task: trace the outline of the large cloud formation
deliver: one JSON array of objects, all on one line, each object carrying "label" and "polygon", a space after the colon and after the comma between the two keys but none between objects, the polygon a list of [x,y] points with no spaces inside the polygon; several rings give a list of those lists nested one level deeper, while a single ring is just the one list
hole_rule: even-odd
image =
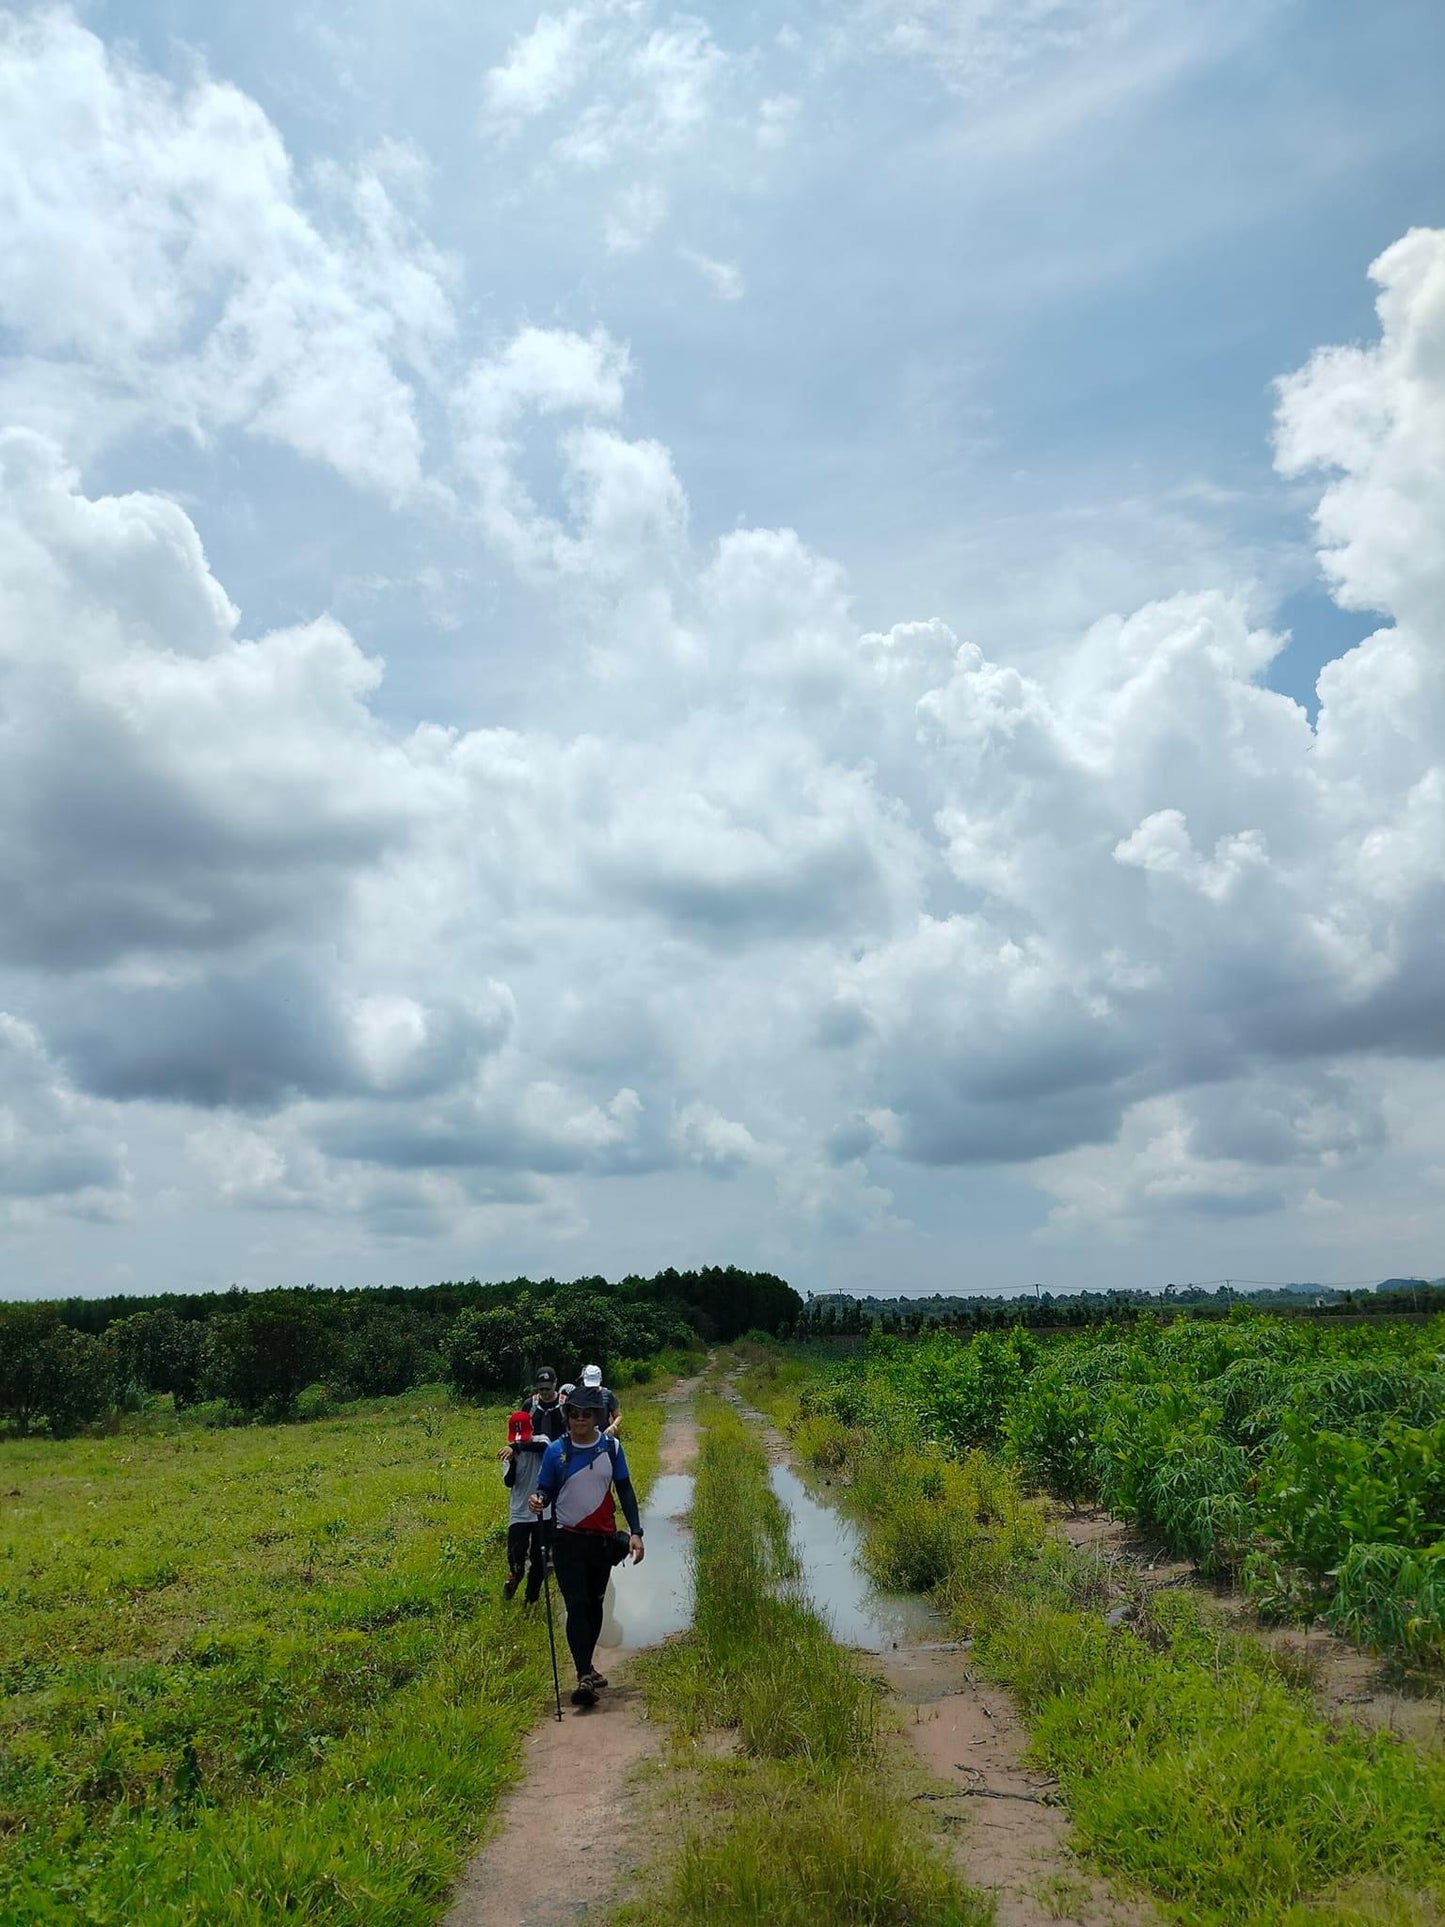
[{"label": "large cloud formation", "polygon": [[[687,1170],[774,1184],[783,1213],[854,1225],[887,1215],[890,1170],[999,1163],[1025,1166],[1053,1202],[1055,1230],[1328,1204],[1331,1175],[1376,1155],[1390,1130],[1374,1073],[1384,1060],[1445,1053],[1445,233],[1413,231],[1378,259],[1380,337],[1373,347],[1325,350],[1280,385],[1276,448],[1285,475],[1324,477],[1317,519],[1322,566],[1342,604],[1382,612],[1377,632],[1323,672],[1317,722],[1262,680],[1282,644],[1229,592],[1189,593],[1100,620],[1046,671],[1023,674],[929,618],[859,635],[842,570],[786,530],[744,529],[701,544],[667,449],[625,434],[630,358],[606,333],[528,327],[464,366],[438,260],[369,179],[350,186],[372,213],[338,240],[304,214],[283,148],[253,103],[204,79],[178,96],[113,60],[73,23],[55,16],[6,29],[0,101],[62,85],[75,108],[38,202],[0,189],[7,320],[37,365],[72,356],[104,392],[273,438],[395,498],[424,487],[565,615],[565,678],[586,691],[589,727],[391,730],[372,707],[383,670],[332,617],[248,637],[187,513],[160,495],[89,493],[40,409],[0,437],[0,930],[0,1208],[119,1209],[130,1181],[116,1119],[145,1113],[189,1152],[188,1181],[235,1203],[356,1213],[378,1229],[428,1234],[479,1211],[566,1214],[570,1179]],[[490,90],[499,125],[553,96],[524,48]],[[54,266],[78,236],[97,256],[72,307],[55,303]],[[323,387],[341,365],[367,406],[338,441]],[[444,402],[428,471],[412,382]],[[49,149],[33,118],[1,138]]]}]

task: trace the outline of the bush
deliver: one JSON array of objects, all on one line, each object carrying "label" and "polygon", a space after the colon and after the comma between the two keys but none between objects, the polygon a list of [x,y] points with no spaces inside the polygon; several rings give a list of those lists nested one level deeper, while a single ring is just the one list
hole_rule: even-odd
[{"label": "bush", "polygon": [[[976,1443],[1006,1456],[1030,1485],[1072,1504],[1095,1500],[1211,1573],[1242,1572],[1247,1592],[1275,1617],[1319,1614],[1360,1641],[1422,1660],[1445,1658],[1445,1557],[1439,1550],[1445,1514],[1445,1319],[1421,1326],[1329,1327],[1249,1314],[1228,1323],[1162,1325],[1147,1318],[1046,1345],[1023,1332],[972,1340],[937,1332],[911,1343],[874,1335],[863,1358],[836,1365],[800,1392],[796,1433],[800,1449],[822,1464],[846,1461],[851,1437],[886,1438],[893,1453],[923,1445],[962,1462]],[[883,1566],[902,1583],[925,1583],[945,1553],[938,1535],[910,1509],[879,1533]]]},{"label": "bush", "polygon": [[173,1311],[163,1308],[138,1313],[109,1325],[104,1337],[115,1358],[117,1381],[122,1386],[133,1385],[146,1394],[170,1395],[177,1411],[197,1402],[204,1357],[205,1326],[198,1321],[181,1320]]},{"label": "bush", "polygon": [[423,1327],[417,1320],[399,1311],[381,1311],[358,1319],[341,1335],[331,1383],[337,1396],[344,1399],[396,1396],[427,1380],[433,1360]]},{"label": "bush", "polygon": [[211,1320],[207,1326],[202,1385],[207,1397],[219,1398],[249,1414],[275,1419],[292,1416],[301,1390],[327,1377],[337,1355],[333,1338],[318,1313],[302,1305],[287,1305],[261,1300],[238,1313]]},{"label": "bush", "polygon": [[115,1378],[112,1355],[102,1341],[61,1324],[53,1308],[38,1306],[18,1306],[0,1310],[0,1418],[10,1421],[21,1435],[42,1428],[58,1436],[103,1416],[114,1400]]}]

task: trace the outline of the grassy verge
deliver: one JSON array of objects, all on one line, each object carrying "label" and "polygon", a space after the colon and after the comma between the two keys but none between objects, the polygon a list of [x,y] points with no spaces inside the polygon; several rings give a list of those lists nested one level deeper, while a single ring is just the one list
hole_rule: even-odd
[{"label": "grassy verge", "polygon": [[[11,1442],[0,1456],[0,1921],[146,1924],[150,1927],[258,1927],[290,1920],[349,1927],[422,1927],[438,1918],[466,1851],[515,1765],[518,1734],[536,1718],[548,1686],[542,1629],[499,1599],[506,1510],[496,1456],[505,1416],[411,1394],[301,1426],[135,1433],[68,1443]],[[656,1465],[661,1405],[637,1390],[627,1399],[627,1448],[643,1483]]]},{"label": "grassy verge", "polygon": [[[652,1874],[652,1892],[618,1919],[658,1927],[706,1920],[710,1927],[815,1927],[821,1921],[891,1927],[986,1927],[990,1906],[961,1887],[933,1851],[914,1813],[892,1792],[886,1746],[880,1741],[878,1693],[830,1638],[802,1592],[784,1513],[768,1486],[766,1459],[755,1437],[726,1405],[710,1400],[705,1407],[693,1512],[696,1600],[693,1631],[642,1660],[638,1670],[653,1713],[668,1720],[680,1741],[679,1767],[690,1789],[684,1834]],[[720,1732],[734,1736],[735,1751],[719,1759],[709,1741]]]},{"label": "grassy verge", "polygon": [[1014,1472],[980,1451],[955,1461],[936,1448],[895,1441],[880,1455],[875,1441],[828,1418],[798,1417],[797,1393],[807,1374],[789,1360],[752,1359],[746,1395],[790,1422],[799,1453],[843,1473],[867,1534],[868,1558],[880,1583],[931,1592],[989,1672],[1011,1690],[1029,1727],[1034,1755],[1059,1775],[1079,1840],[1105,1868],[1153,1892],[1178,1919],[1202,1927],[1436,1927],[1445,1917],[1445,1758],[1317,1715],[1300,1658],[1231,1630],[1209,1602],[1187,1592],[1137,1593],[1121,1602],[1103,1563],[1075,1553],[1050,1530],[1048,1505],[1025,1495]]}]

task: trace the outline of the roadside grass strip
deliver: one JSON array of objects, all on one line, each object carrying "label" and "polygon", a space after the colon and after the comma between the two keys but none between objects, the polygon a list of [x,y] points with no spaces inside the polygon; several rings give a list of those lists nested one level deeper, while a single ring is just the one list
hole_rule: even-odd
[{"label": "roadside grass strip", "polygon": [[[738,1927],[866,1923],[872,1927],[987,1927],[992,1904],[960,1885],[899,1788],[880,1720],[880,1694],[830,1637],[803,1590],[784,1511],[769,1487],[765,1452],[750,1429],[719,1399],[703,1405],[692,1524],[697,1585],[692,1631],[642,1659],[637,1670],[653,1714],[669,1721],[679,1742],[670,1760],[666,1813],[685,1815],[683,1836],[661,1854],[646,1897],[615,1917],[624,1922]],[[731,1736],[732,1754],[716,1758],[717,1736]]]},{"label": "roadside grass strip", "polygon": [[[438,1393],[414,1393],[307,1424],[210,1431],[183,1426],[66,1443],[12,1442],[0,1451],[0,1614],[0,1921],[117,1927],[257,1927],[291,1921],[350,1927],[427,1927],[440,1917],[459,1867],[519,1760],[518,1738],[543,1711],[550,1686],[543,1627],[500,1599],[506,1508],[495,1454],[505,1438],[504,1411],[456,1407]],[[634,1395],[628,1409],[628,1452],[644,1479],[655,1465],[661,1406]]]},{"label": "roadside grass strip", "polygon": [[1138,1884],[1190,1927],[1438,1927],[1445,1918],[1445,1754],[1318,1714],[1299,1650],[1273,1647],[1231,1628],[1211,1602],[1187,1590],[1152,1590],[1139,1578],[1121,1603],[1117,1575],[1099,1558],[1076,1552],[1050,1529],[1052,1507],[1026,1494],[1016,1471],[978,1450],[953,1459],[936,1447],[892,1441],[883,1467],[874,1434],[824,1416],[798,1417],[796,1393],[806,1378],[785,1361],[778,1370],[762,1362],[744,1381],[745,1395],[788,1423],[798,1452],[844,1476],[848,1506],[864,1523],[869,1566],[881,1584],[930,1592],[986,1671],[1010,1690],[1028,1726],[1035,1760],[1058,1775],[1078,1841],[1105,1871]]}]

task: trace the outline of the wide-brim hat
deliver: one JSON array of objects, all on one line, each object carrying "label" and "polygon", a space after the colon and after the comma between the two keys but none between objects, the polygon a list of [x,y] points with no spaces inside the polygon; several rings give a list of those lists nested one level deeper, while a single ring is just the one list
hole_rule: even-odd
[{"label": "wide-brim hat", "polygon": [[574,1387],[567,1397],[567,1408],[572,1411],[601,1413],[606,1409],[600,1387],[584,1385]]}]

